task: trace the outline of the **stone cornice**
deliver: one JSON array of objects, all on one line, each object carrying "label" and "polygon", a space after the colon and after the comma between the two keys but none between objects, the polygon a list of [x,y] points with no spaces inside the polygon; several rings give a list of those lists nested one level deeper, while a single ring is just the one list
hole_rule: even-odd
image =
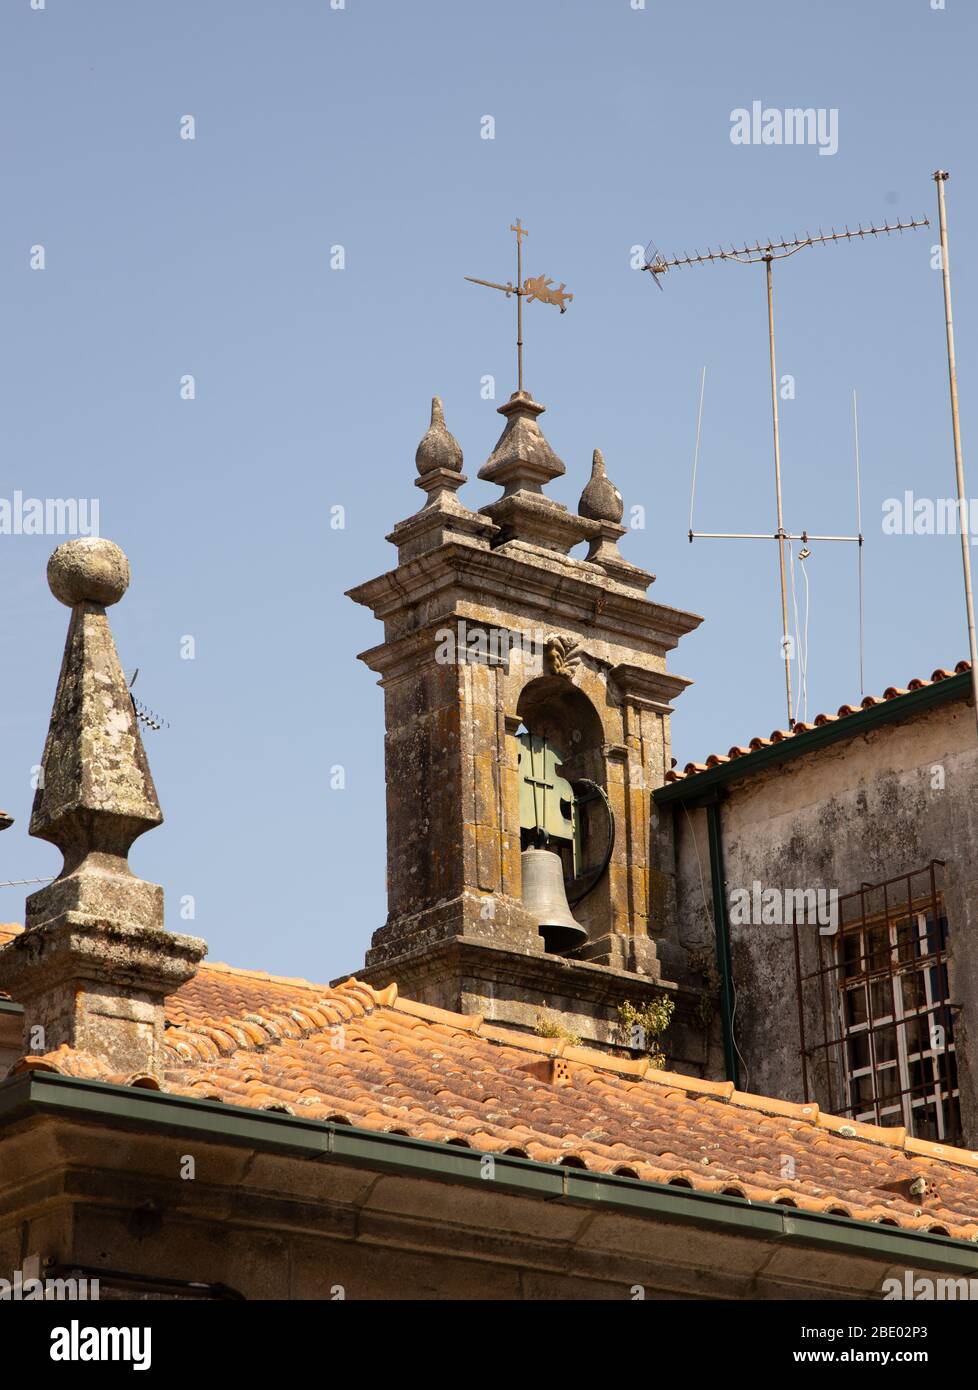
[{"label": "stone cornice", "polygon": [[351,599],[370,608],[381,621],[439,596],[444,600],[446,590],[456,589],[450,611],[454,614],[469,595],[484,608],[488,598],[493,606],[533,614],[537,626],[542,616],[548,624],[575,624],[591,629],[595,635],[667,650],[676,646],[680,637],[700,626],[701,616],[656,603],[633,590],[610,583],[606,575],[590,563],[550,554],[537,559],[531,550],[516,543],[488,552],[452,540],[438,549],[346,592]]},{"label": "stone cornice", "polygon": [[612,668],[611,677],[622,696],[633,704],[639,704],[660,713],[672,713],[671,702],[693,683],[690,679],[667,672],[654,671],[632,664],[624,663]]}]

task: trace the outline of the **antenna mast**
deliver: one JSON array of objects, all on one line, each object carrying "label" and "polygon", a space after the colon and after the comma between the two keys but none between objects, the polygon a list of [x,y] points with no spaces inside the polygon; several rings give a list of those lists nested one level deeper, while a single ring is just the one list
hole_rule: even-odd
[{"label": "antenna mast", "polygon": [[729,260],[742,264],[765,264],[766,276],[777,530],[772,534],[695,533],[690,523],[689,538],[746,539],[773,539],[778,543],[782,625],[782,647],[789,728],[795,727],[790,669],[791,645],[788,629],[788,609],[785,552],[785,542],[794,539],[854,542],[862,548],[863,538],[861,532],[855,536],[809,536],[805,531],[794,537],[784,531],[783,519],[780,437],[778,405],[772,265],[775,260],[784,259],[807,247],[878,236],[928,226],[930,222],[925,218],[873,226],[838,232],[824,233],[774,241],[717,250],[665,259],[652,242],[646,249],[644,270],[649,271],[661,290],[660,277],[671,269]]},{"label": "antenna mast", "polygon": [[972,684],[976,716],[978,720],[978,662],[970,559],[968,503],[965,484],[958,405],[958,396],[951,295],[947,227],[944,186],[949,177],[948,171],[938,170],[932,175],[937,185],[943,280],[952,428],[955,459],[966,610],[969,636]]}]

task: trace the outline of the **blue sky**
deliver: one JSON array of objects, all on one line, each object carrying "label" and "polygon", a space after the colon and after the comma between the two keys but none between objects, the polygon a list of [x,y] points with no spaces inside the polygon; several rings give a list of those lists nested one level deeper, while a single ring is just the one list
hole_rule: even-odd
[{"label": "blue sky", "polygon": [[[550,491],[574,507],[597,445],[628,506],[643,505],[647,524],[622,542],[625,555],[658,574],[651,596],[707,619],[671,658],[672,669],[694,679],[673,720],[674,753],[683,762],[784,725],[776,551],[772,543],[686,541],[700,370],[708,367],[695,522],[698,530],[765,531],[774,526],[764,270],[725,263],[669,274],[662,294],[630,264],[630,248],[653,237],[664,252],[936,212],[932,170],[946,166],[966,465],[972,458],[978,320],[976,127],[972,94],[978,20],[970,0],[840,0],[722,3],[415,0],[166,1],[5,0],[0,15],[0,135],[5,211],[0,230],[2,472],[0,496],[99,498],[101,530],[129,553],[133,586],[111,619],[124,667],[141,669],[136,691],[170,726],[145,738],[167,823],[133,847],[133,869],[166,886],[169,926],[205,935],[214,958],[322,980],[355,968],[386,911],[382,695],[356,654],[380,641],[380,626],[342,594],[394,562],[384,534],[421,504],[412,460],[435,392],[466,455],[468,505],[483,506],[497,491],[475,479],[502,426],[494,410],[513,389],[512,305],[462,276],[507,280],[514,272],[509,224],[518,215],[529,229],[525,270],[566,282],[575,297],[568,314],[527,306],[526,384],[548,409],[541,423],[568,472]],[[866,691],[878,691],[968,654],[956,537],[883,535],[884,500],[954,495],[940,275],[930,266],[935,227],[870,243],[803,251],[775,271],[780,373],[795,377],[795,399],[781,402],[786,525],[837,534],[855,529],[850,392],[859,391],[866,576]],[[3,679],[0,709],[0,800],[18,821],[0,840],[0,879],[56,874],[58,852],[27,837],[31,769],[41,755],[68,615],[46,590],[45,563],[57,536],[0,536]],[[808,712],[859,696],[854,547],[812,547]],[[838,111],[838,147],[731,144],[731,111],[753,103]],[[0,889],[0,919],[22,920],[23,889]],[[45,270],[30,269],[30,247],[44,246]],[[193,923],[178,918],[183,896],[195,898]],[[481,397],[483,376],[496,377],[496,401]],[[194,116],[196,139],[179,138],[183,116]],[[184,636],[195,638],[195,660],[180,659]],[[188,373],[197,397],[180,399]]]}]

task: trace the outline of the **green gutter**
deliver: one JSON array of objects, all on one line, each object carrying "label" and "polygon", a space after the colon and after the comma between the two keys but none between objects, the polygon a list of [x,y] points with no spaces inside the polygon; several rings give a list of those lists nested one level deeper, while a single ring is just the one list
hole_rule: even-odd
[{"label": "green gutter", "polygon": [[[484,1184],[484,1154],[477,1150],[210,1101],[44,1073],[26,1073],[0,1083],[0,1125],[38,1114],[201,1138],[431,1180]],[[743,1199],[622,1177],[495,1154],[493,1187],[512,1194],[570,1203],[698,1226],[729,1234],[877,1259],[882,1262],[978,1277],[978,1245],[953,1239]]]},{"label": "green gutter", "polygon": [[653,793],[656,804],[691,801],[723,784],[751,775],[840,741],[861,736],[877,728],[915,715],[953,700],[970,698],[972,689],[970,670],[882,702],[750,753],[742,755],[703,772],[687,775],[678,782],[668,783]]},{"label": "green gutter", "polygon": [[734,990],[722,841],[719,800],[715,798],[706,806],[717,963],[720,979],[720,998],[726,1079],[732,1081],[739,1090],[739,1075],[733,1030],[734,1012]]}]

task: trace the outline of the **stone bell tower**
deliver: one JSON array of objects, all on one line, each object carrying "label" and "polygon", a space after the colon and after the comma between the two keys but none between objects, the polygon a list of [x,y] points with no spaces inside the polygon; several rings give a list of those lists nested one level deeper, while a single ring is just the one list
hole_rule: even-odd
[{"label": "stone bell tower", "polygon": [[[545,1013],[591,1042],[610,1042],[620,1002],[642,1003],[662,991],[656,939],[669,913],[671,848],[654,822],[650,798],[670,767],[670,704],[690,682],[666,671],[666,655],[701,618],[651,601],[645,594],[654,577],[621,556],[623,499],[608,478],[598,450],[576,514],[546,495],[545,485],[566,471],[538,425],[544,407],[519,390],[499,409],[506,426],[478,477],[502,487],[501,497],[474,513],[461,503],[462,450],[446,426],[438,398],[415,459],[426,503],[387,537],[397,547],[397,567],[349,592],[384,623],[384,642],[361,655],[385,691],[389,919],[374,935],[361,976],[378,986],[396,980],[403,993],[425,1002],[532,1029]],[[548,830],[564,821],[574,829],[548,846],[561,849],[567,904],[581,930],[577,946],[549,949],[537,916],[524,899],[525,850],[547,839],[537,806],[549,806]]]}]

